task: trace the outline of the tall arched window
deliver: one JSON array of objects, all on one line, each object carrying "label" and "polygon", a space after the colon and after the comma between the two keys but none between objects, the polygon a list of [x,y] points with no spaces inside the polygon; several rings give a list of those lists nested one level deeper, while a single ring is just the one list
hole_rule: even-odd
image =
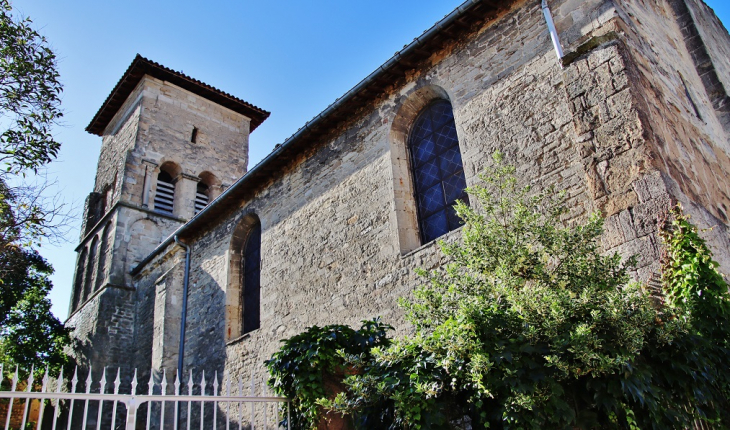
[{"label": "tall arched window", "polygon": [[456,201],[461,200],[468,204],[468,197],[465,191],[466,185],[465,177],[451,104],[445,100],[437,100],[426,107],[419,113],[410,132],[409,145],[414,181],[414,188],[418,212],[419,228],[422,243],[429,242],[460,226],[461,222],[453,207]]},{"label": "tall arched window", "polygon": [[260,327],[260,287],[261,235],[261,224],[258,222],[252,226],[247,237],[241,261],[242,291],[242,322],[243,320],[242,335]]},{"label": "tall arched window", "polygon": [[154,207],[156,211],[167,214],[172,215],[174,206],[174,199],[175,187],[172,176],[167,171],[160,171],[157,180],[157,188],[154,201]]}]

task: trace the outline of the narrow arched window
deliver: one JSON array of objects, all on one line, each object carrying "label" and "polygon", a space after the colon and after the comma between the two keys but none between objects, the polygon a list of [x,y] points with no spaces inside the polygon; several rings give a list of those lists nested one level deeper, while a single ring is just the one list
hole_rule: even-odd
[{"label": "narrow arched window", "polygon": [[167,171],[162,171],[158,174],[157,183],[157,188],[154,201],[154,207],[156,211],[171,215],[173,214],[174,201],[175,187],[172,176]]},{"label": "narrow arched window", "polygon": [[195,214],[201,211],[209,202],[209,186],[203,182],[198,182],[196,192],[195,202],[194,207],[195,205]]},{"label": "narrow arched window", "polygon": [[84,278],[86,270],[87,248],[84,248],[79,255],[76,270],[76,275],[74,285],[74,290],[72,302],[72,311],[76,310],[79,305],[83,303]]},{"label": "narrow arched window", "polygon": [[243,256],[241,261],[242,291],[242,322],[243,320],[242,334],[258,329],[260,326],[260,287],[261,235],[261,225],[258,221],[250,230],[244,247]]},{"label": "narrow arched window", "polygon": [[422,110],[416,119],[410,133],[409,143],[414,181],[414,189],[418,211],[419,229],[422,243],[429,242],[460,226],[461,222],[453,207],[458,199],[468,204],[468,197],[465,191],[466,182],[451,104],[445,100],[438,100]]},{"label": "narrow arched window", "polygon": [[96,274],[96,279],[94,287],[94,291],[98,290],[103,284],[106,278],[107,269],[106,264],[109,251],[109,236],[110,223],[107,223],[103,230],[101,234],[101,242],[99,246],[98,263]]},{"label": "narrow arched window", "polygon": [[94,285],[95,281],[98,247],[98,236],[94,236],[90,245],[86,265],[86,271],[83,284],[83,291],[82,302],[86,300],[94,290]]}]

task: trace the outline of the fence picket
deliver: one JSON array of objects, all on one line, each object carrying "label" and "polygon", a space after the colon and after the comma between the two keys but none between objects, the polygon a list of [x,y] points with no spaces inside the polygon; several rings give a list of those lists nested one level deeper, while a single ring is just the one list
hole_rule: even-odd
[{"label": "fence picket", "polygon": [[[40,407],[39,416],[38,420],[36,424],[36,430],[40,430],[42,424],[45,401],[41,399],[40,403]],[[46,367],[44,375],[42,379],[42,383],[41,392],[45,392],[48,387],[48,383],[49,379],[48,374],[48,367]]]},{"label": "fence picket", "polygon": [[[103,400],[99,400],[98,406],[97,421],[96,430],[100,430],[102,414],[103,406]],[[102,377],[100,381],[100,394],[104,394],[106,386],[106,366],[103,370]]]},{"label": "fence picket", "polygon": [[[165,408],[165,403],[164,397],[166,394],[166,389],[168,384],[166,378],[166,370],[162,369],[163,374],[161,384],[160,383],[162,399],[161,403],[160,424],[160,429],[164,428]],[[148,410],[152,404],[148,403]]]},{"label": "fence picket", "polygon": [[[150,370],[150,378],[148,384],[148,395],[151,396],[154,394],[154,372]],[[146,429],[150,429],[151,419],[151,413],[153,405],[150,401],[147,405]]]},{"label": "fence picket", "polygon": [[[205,390],[206,386],[205,373],[203,369],[202,374],[201,383],[200,388],[201,386],[201,392],[200,390],[201,397],[205,397]],[[200,404],[200,430],[204,430],[203,427],[204,419],[203,421],[204,413],[204,403],[201,399]]]},{"label": "fence picket", "polygon": [[[118,368],[116,379],[114,381],[114,395],[118,395],[121,382],[120,377],[120,368]],[[111,429],[115,429],[116,421],[117,410],[118,404],[118,400],[114,400],[112,416],[112,420]]]},{"label": "fence picket", "polygon": [[[52,427],[53,430],[56,430],[57,426],[57,420],[60,414],[60,406],[61,402],[60,398],[56,400],[56,407],[55,405]],[[63,384],[63,367],[61,367],[57,381],[56,393],[61,393],[61,389]]]},{"label": "fence picket", "polygon": [[[178,430],[179,420],[179,402],[176,400],[174,403],[174,430]],[[180,378],[181,374],[180,373],[180,369],[177,370],[174,385],[174,395],[179,397],[180,391]]]},{"label": "fence picket", "polygon": [[[266,430],[268,426],[268,418],[267,411],[268,413],[268,408],[265,404],[263,410],[264,424],[263,429]],[[262,384],[262,396],[265,397],[267,396],[266,388],[266,384]]]},{"label": "fence picket", "polygon": [[[224,378],[226,381],[226,391],[225,393],[227,397],[229,397],[231,393],[231,377],[229,372],[225,370],[224,374]],[[226,423],[226,430],[230,430],[230,402],[227,402],[227,407],[226,414],[227,418]]]},{"label": "fence picket", "polygon": [[[189,371],[188,391],[188,395],[192,397],[193,385],[193,381],[192,370]],[[187,430],[190,430],[191,422],[191,402],[189,399],[188,403],[187,424]]]},{"label": "fence picket", "polygon": [[[67,426],[66,430],[70,430],[71,428],[72,419],[75,402],[73,398],[70,403],[70,410],[67,422]],[[71,393],[76,393],[76,391],[78,380],[78,365],[75,368],[73,379],[71,380],[72,384]]]},{"label": "fence picket", "polygon": [[[30,398],[27,398],[25,402],[24,407],[21,429],[25,429],[26,427],[28,411],[31,400]],[[33,365],[30,374],[26,381],[27,385],[26,391],[31,393],[34,380],[34,367]]]},{"label": "fence picket", "polygon": [[[243,404],[240,402],[238,402],[238,415],[239,425],[238,430],[242,430],[243,416]],[[239,377],[238,382],[238,392],[239,396],[243,396],[243,381],[242,377]]]},{"label": "fence picket", "polygon": [[132,379],[131,386],[131,395],[126,403],[127,409],[126,426],[126,430],[135,430],[136,425],[137,411],[139,405],[136,400],[136,391],[138,383],[137,378],[137,368],[136,368]]},{"label": "fence picket", "polygon": [[[90,392],[92,381],[92,369],[90,365],[86,381],[86,390],[87,398],[90,393]],[[88,405],[89,401],[88,397],[85,401],[84,411],[83,416],[83,420],[82,429],[86,429],[88,410]]]},{"label": "fence picket", "polygon": [[[214,400],[213,403],[213,430],[217,430],[217,410],[218,402]],[[218,389],[218,384],[217,371],[215,371],[214,375],[213,390],[213,394],[212,392],[213,397],[217,397]]]},{"label": "fence picket", "polygon": [[[15,399],[11,397],[8,408],[7,418],[6,419],[5,430],[9,430],[10,420],[12,412],[13,400]],[[12,380],[11,391],[15,392],[17,386],[18,376],[18,366],[16,365],[15,375],[14,376]]]},{"label": "fence picket", "polygon": [[[250,418],[251,430],[255,430],[254,423],[254,407],[253,402],[250,406]],[[251,397],[255,397],[255,373],[252,372],[251,379]]]}]

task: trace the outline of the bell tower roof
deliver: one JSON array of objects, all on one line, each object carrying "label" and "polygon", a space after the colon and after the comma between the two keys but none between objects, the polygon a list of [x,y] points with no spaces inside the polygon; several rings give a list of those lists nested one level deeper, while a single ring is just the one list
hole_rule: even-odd
[{"label": "bell tower roof", "polygon": [[258,127],[271,114],[269,112],[184,74],[170,69],[137,54],[133,61],[86,128],[87,132],[101,136],[103,131],[143,77],[147,75],[168,82],[238,113],[251,118],[250,132]]}]

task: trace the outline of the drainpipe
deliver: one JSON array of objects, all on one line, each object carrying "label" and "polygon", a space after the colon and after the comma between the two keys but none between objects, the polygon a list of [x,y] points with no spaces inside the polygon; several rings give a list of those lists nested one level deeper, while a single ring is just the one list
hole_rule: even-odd
[{"label": "drainpipe", "polygon": [[556,54],[558,58],[561,68],[563,67],[562,63],[562,59],[564,55],[560,42],[558,34],[553,21],[552,15],[549,8],[546,0],[542,0],[542,10],[546,21]]},{"label": "drainpipe", "polygon": [[179,347],[178,370],[181,380],[183,376],[182,373],[185,339],[186,319],[189,278],[190,266],[190,247],[186,244],[180,241],[179,240],[177,235],[174,236],[174,241],[185,249],[185,262],[183,286],[183,300],[181,316],[181,323]]}]

